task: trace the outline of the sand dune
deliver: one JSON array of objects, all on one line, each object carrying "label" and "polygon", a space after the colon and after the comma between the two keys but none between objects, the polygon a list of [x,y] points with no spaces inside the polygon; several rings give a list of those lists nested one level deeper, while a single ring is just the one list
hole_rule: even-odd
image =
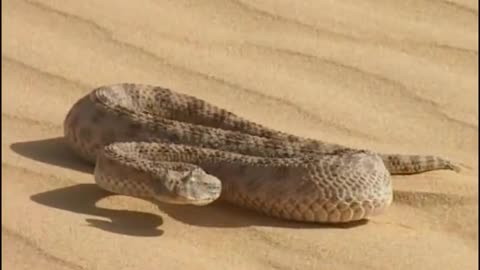
[{"label": "sand dune", "polygon": [[[469,0],[427,1],[272,1],[235,0],[221,1],[87,1],[20,0],[2,2],[2,211],[2,265],[9,269],[382,269],[476,269],[478,248],[478,165],[478,48],[478,3]],[[433,154],[447,157],[463,165],[463,172],[438,171],[407,177],[394,177],[395,200],[388,212],[356,226],[328,227],[284,222],[221,203],[202,208],[155,205],[132,197],[108,195],[94,184],[91,167],[70,154],[62,142],[62,122],[71,104],[95,87],[118,82],[135,82],[159,85],[202,98],[252,120],[283,131],[351,146],[386,152]]]}]

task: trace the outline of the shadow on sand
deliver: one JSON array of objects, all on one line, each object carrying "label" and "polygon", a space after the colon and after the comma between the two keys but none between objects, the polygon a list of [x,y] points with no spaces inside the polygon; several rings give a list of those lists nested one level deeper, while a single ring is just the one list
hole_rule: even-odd
[{"label": "shadow on sand", "polygon": [[34,160],[53,165],[88,173],[93,173],[93,165],[77,157],[68,147],[65,143],[63,137],[58,137],[54,138],[41,140],[21,142],[13,143],[10,147],[13,151],[21,155]]},{"label": "shadow on sand", "polygon": [[90,215],[108,219],[111,221],[100,219],[86,219],[89,225],[106,231],[134,236],[160,236],[164,232],[156,227],[162,225],[163,221],[161,217],[153,214],[126,210],[116,210],[103,208],[96,206],[96,203],[102,199],[112,195],[112,194],[99,188],[94,184],[78,184],[73,186],[53,190],[33,195],[31,198],[34,202],[51,207],[77,213]]}]

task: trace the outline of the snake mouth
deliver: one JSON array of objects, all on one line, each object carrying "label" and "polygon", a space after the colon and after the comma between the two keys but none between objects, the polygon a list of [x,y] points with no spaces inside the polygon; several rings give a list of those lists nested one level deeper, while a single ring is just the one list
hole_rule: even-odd
[{"label": "snake mouth", "polygon": [[205,199],[203,200],[198,200],[192,201],[189,203],[190,205],[199,206],[205,206],[210,204],[214,202],[216,200],[214,199]]},{"label": "snake mouth", "polygon": [[189,198],[184,201],[184,204],[187,204],[197,206],[204,206],[212,203],[216,201],[220,196],[220,194],[216,194],[211,196],[202,198]]},{"label": "snake mouth", "polygon": [[184,198],[186,197],[179,198],[175,198],[155,197],[156,200],[161,202],[164,203],[176,205],[182,205],[189,206],[187,205],[200,206],[205,206],[212,203],[217,200],[217,197],[207,198],[202,199]]}]

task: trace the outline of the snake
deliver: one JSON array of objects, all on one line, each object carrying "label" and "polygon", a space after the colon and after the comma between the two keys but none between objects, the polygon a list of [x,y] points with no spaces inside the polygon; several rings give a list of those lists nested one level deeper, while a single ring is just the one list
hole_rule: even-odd
[{"label": "snake", "polygon": [[98,86],[76,101],[66,115],[64,122],[64,139],[75,154],[95,166],[93,171],[95,182],[99,187],[113,193],[142,198],[169,204],[204,206],[220,200],[269,216],[291,221],[321,223],[344,223],[367,219],[384,212],[393,203],[392,175],[410,175],[435,170],[451,170],[459,172],[460,168],[448,159],[433,155],[386,154],[295,135],[268,127],[247,119],[197,97],[158,86],[138,83],[118,83]]}]

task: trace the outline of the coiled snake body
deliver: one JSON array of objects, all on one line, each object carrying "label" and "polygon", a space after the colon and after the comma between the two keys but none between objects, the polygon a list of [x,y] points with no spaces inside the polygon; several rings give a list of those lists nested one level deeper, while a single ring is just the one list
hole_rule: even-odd
[{"label": "coiled snake body", "polygon": [[441,169],[459,170],[449,160],[434,156],[383,154],[300,137],[274,130],[245,119],[200,99],[156,86],[124,83],[99,87],[75,103],[64,120],[64,133],[66,141],[81,157],[96,164],[95,169],[95,181],[101,187],[114,193],[156,199],[163,202],[182,204],[204,205],[220,199],[276,217],[298,221],[338,223],[364,219],[381,212],[392,203],[391,174],[409,174]]}]

